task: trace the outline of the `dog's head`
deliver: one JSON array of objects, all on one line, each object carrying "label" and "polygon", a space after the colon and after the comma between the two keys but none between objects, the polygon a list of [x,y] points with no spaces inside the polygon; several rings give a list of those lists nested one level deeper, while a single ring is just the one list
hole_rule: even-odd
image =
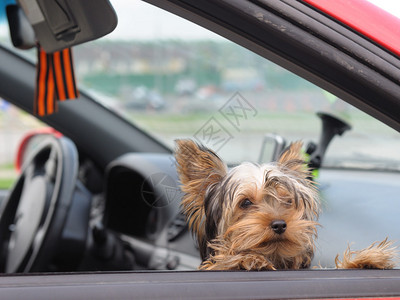
[{"label": "dog's head", "polygon": [[307,267],[310,263],[313,255],[318,213],[318,198],[314,185],[309,179],[310,173],[304,161],[300,142],[292,143],[288,149],[284,151],[277,162],[260,165],[249,163],[244,163],[229,170],[217,155],[210,150],[198,145],[190,140],[178,140],[176,153],[177,167],[185,196],[182,202],[182,208],[188,219],[190,227],[198,239],[200,249],[203,260],[223,248],[230,253],[260,253],[273,263],[276,268],[282,269]]}]

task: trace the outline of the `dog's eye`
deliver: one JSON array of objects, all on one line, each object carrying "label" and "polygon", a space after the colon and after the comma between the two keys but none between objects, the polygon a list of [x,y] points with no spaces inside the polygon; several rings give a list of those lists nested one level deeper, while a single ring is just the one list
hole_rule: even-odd
[{"label": "dog's eye", "polygon": [[285,205],[290,206],[291,206],[293,202],[292,198],[287,198],[289,199],[285,199],[283,202]]},{"label": "dog's eye", "polygon": [[245,209],[251,206],[252,205],[254,204],[247,198],[243,200],[240,205],[241,208]]}]

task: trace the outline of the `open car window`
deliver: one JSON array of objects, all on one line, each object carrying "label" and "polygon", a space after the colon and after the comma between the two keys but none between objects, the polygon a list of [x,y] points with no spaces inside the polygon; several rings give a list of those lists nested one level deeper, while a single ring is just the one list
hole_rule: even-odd
[{"label": "open car window", "polygon": [[217,151],[222,158],[232,165],[245,161],[259,162],[264,136],[269,133],[285,136],[288,141],[303,140],[305,144],[311,141],[317,142],[321,129],[321,122],[315,113],[320,112],[330,113],[351,124],[352,129],[339,138],[335,138],[326,155],[324,164],[328,166],[375,169],[399,170],[400,155],[397,150],[400,144],[397,132],[331,94],[242,47],[203,28],[143,2],[129,1],[115,1],[114,5],[119,17],[119,25],[115,31],[101,40],[75,47],[75,54],[78,82],[103,103],[160,140],[172,149],[176,138],[191,137]]},{"label": "open car window", "polygon": [[[245,161],[260,164],[276,159],[277,144],[280,152],[293,141],[301,140],[304,144],[302,151],[310,159],[313,149],[320,140],[324,118],[333,118],[345,126],[343,131],[336,132],[325,154],[320,172],[313,173],[321,200],[322,211],[313,267],[335,268],[335,254],[341,254],[352,242],[358,250],[386,237],[398,243],[398,232],[400,157],[400,133],[329,92],[292,73],[248,49],[175,15],[142,1],[113,0],[113,5],[120,21],[115,31],[101,39],[73,47],[75,74],[81,93],[81,99],[62,103],[62,113],[44,117],[44,121],[60,130],[77,147],[68,147],[73,166],[77,166],[72,192],[77,216],[84,215],[83,221],[75,223],[74,215],[69,213],[62,241],[67,244],[69,237],[78,249],[63,261],[64,250],[74,248],[59,247],[55,261],[36,270],[54,271],[177,270],[196,270],[200,263],[199,248],[189,231],[180,206],[182,196],[173,155],[177,139],[188,138],[213,150],[232,168]],[[39,129],[45,124],[0,99],[0,185],[3,175],[12,173],[7,185],[0,186],[4,200],[15,177],[13,166],[17,146],[28,129]],[[45,182],[53,189],[53,174],[46,173],[52,167],[53,151],[46,151],[47,158],[36,162],[41,168],[35,172],[52,179]],[[20,52],[32,62],[36,59],[35,49]],[[1,41],[9,45],[7,30],[3,25]],[[82,229],[75,240],[73,228]],[[81,200],[85,203],[81,207],[75,203]],[[115,252],[108,252],[110,244]],[[166,147],[155,147],[156,142]]]},{"label": "open car window", "polygon": [[21,144],[25,137],[33,132],[43,130],[41,129],[48,126],[39,121],[34,117],[3,99],[0,99],[0,177],[0,190],[4,191],[1,196],[5,196],[7,190],[12,187],[18,175],[18,171],[16,167],[17,154],[20,149]]}]

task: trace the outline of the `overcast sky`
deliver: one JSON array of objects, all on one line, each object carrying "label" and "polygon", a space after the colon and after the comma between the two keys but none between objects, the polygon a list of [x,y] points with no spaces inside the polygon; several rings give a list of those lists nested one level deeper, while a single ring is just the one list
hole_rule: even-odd
[{"label": "overcast sky", "polygon": [[[222,38],[188,21],[179,18],[140,0],[110,0],[119,16],[119,24],[112,34],[106,36],[106,38],[115,39],[130,39],[149,40],[162,38],[167,39],[173,38],[180,39],[201,39],[205,38],[222,39]],[[400,0],[367,0],[379,6],[400,18]],[[8,29],[5,23],[2,23],[0,27],[0,37],[8,33]],[[0,0],[4,4],[7,2],[12,2],[15,0]]]},{"label": "overcast sky", "polygon": [[142,1],[138,0],[112,0],[111,2],[117,12],[119,19],[119,24],[109,38],[124,38],[128,35],[131,39],[133,36],[139,39],[170,38],[199,39],[204,38],[211,38],[219,39],[219,36],[201,28],[193,23],[180,18]]},{"label": "overcast sky", "polygon": [[386,10],[392,14],[400,18],[400,1],[398,0],[367,0],[370,2]]},{"label": "overcast sky", "polygon": [[[115,30],[108,38],[124,38],[128,36],[132,38],[133,36],[138,39],[171,38],[197,39],[208,38],[220,39],[220,37],[197,26],[190,22],[184,20],[180,20],[176,17],[140,0],[110,0],[119,16],[119,25]],[[400,0],[367,0],[376,5],[379,6],[400,18]]]}]

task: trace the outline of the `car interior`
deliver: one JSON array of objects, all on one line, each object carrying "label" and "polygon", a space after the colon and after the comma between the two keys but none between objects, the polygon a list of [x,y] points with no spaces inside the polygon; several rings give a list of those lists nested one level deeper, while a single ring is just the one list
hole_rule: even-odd
[{"label": "car interior", "polygon": [[[0,273],[172,270],[196,270],[201,262],[198,247],[180,207],[182,196],[174,155],[175,139],[190,138],[211,148],[232,167],[244,161],[263,163],[274,161],[291,142],[301,139],[320,194],[322,210],[319,221],[317,245],[312,268],[334,268],[336,254],[342,255],[348,246],[360,249],[386,238],[398,244],[398,230],[400,169],[398,117],[388,113],[397,106],[392,93],[379,103],[378,96],[385,95],[385,86],[371,94],[374,86],[361,84],[366,77],[343,73],[337,66],[326,71],[328,64],[322,65],[314,53],[301,49],[290,57],[284,53],[291,44],[277,39],[265,46],[262,36],[258,40],[247,33],[263,30],[257,22],[267,17],[277,3],[260,5],[263,1],[253,1],[265,9],[243,26],[245,38],[240,38],[241,21],[225,24],[223,19],[240,8],[250,14],[252,7],[243,9],[239,0],[232,4],[212,2],[198,5],[215,6],[215,14],[223,15],[217,22],[198,7],[178,6],[173,2],[151,1],[154,5],[140,1],[58,1],[24,1],[9,7],[9,25],[4,22],[0,51],[0,97],[9,105],[0,112],[0,148],[15,144],[7,164],[18,154],[21,170],[0,193]],[[73,48],[75,74],[79,92],[78,99],[58,102],[57,112],[42,116],[34,115],[35,108],[37,40],[46,52],[50,53],[67,48]],[[29,5],[39,4],[42,13],[39,17],[29,12]],[[178,16],[184,15],[202,26],[217,31],[222,37]],[[321,14],[334,29],[341,25]],[[345,27],[349,40],[357,34]],[[301,57],[300,67],[296,67],[294,55]],[[314,44],[318,51],[326,53],[321,44]],[[294,7],[302,5],[305,11],[311,8],[297,1]],[[383,57],[391,55],[377,46]],[[278,57],[274,43],[281,44]],[[339,87],[335,87],[329,76],[336,79]],[[318,34],[301,28],[312,37]],[[284,69],[281,65],[302,76],[298,76]],[[330,75],[318,77],[316,71]],[[353,86],[347,85],[354,76]],[[39,131],[48,126],[51,131]]]}]

